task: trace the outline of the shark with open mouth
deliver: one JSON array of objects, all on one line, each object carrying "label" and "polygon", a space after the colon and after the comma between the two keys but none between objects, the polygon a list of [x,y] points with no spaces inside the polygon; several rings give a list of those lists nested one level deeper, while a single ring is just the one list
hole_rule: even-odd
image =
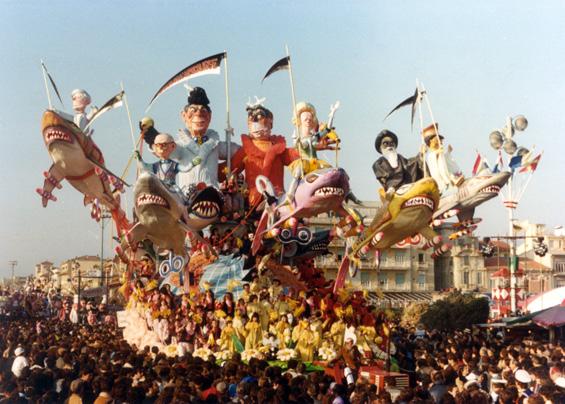
[{"label": "shark with open mouth", "polygon": [[142,172],[138,178],[134,188],[135,214],[137,221],[125,237],[117,251],[124,262],[129,262],[125,253],[128,249],[135,250],[139,242],[148,239],[160,250],[168,250],[179,256],[186,256],[185,244],[186,232],[189,231],[195,235],[201,230],[218,219],[222,206],[222,201],[220,193],[212,187],[197,189],[190,195],[187,206],[181,196],[169,190],[154,174],[147,172]]},{"label": "shark with open mouth", "polygon": [[491,173],[484,171],[475,176],[468,178],[458,187],[456,192],[445,196],[440,199],[439,206],[434,215],[434,219],[443,217],[450,212],[457,212],[457,216],[460,222],[467,221],[473,219],[475,208],[485,202],[497,196],[502,188],[507,182],[511,176],[510,172]]},{"label": "shark with open mouth", "polygon": [[44,181],[43,188],[39,188],[35,191],[42,197],[42,204],[45,208],[49,202],[58,200],[51,192],[56,188],[61,188],[61,182],[64,178],[76,189],[84,195],[84,205],[92,204],[92,217],[99,220],[100,216],[100,210],[98,202],[108,208],[111,213],[119,232],[126,229],[129,225],[124,212],[120,208],[119,191],[123,191],[123,182],[105,168],[103,155],[90,136],[85,135],[74,123],[53,110],[46,110],[43,115],[41,125],[41,131],[44,142],[53,163],[48,172],[44,172]]},{"label": "shark with open mouth", "polygon": [[350,244],[340,266],[334,287],[334,293],[343,286],[348,271],[354,276],[360,258],[374,250],[378,256],[380,252],[409,237],[419,233],[428,240],[434,240],[434,245],[439,243],[441,239],[430,226],[430,222],[439,202],[439,192],[437,184],[430,176],[416,182],[405,185],[399,188],[388,203],[378,212],[370,225]]},{"label": "shark with open mouth", "polygon": [[[347,173],[341,168],[324,168],[307,173],[299,182],[292,203],[280,203],[272,209],[265,209],[258,225],[252,247],[252,251],[255,255],[260,248],[263,236],[267,231],[283,227],[292,222],[296,223],[300,219],[309,218],[323,213],[334,212],[343,217],[347,217],[350,213],[346,208],[345,203],[350,199],[357,201],[351,192]],[[265,177],[260,181],[268,181]]]}]

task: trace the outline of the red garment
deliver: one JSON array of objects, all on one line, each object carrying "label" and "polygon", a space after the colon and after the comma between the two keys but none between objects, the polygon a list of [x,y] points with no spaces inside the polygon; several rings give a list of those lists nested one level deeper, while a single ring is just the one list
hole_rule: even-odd
[{"label": "red garment", "polygon": [[249,202],[251,206],[261,200],[261,196],[256,188],[255,182],[257,175],[264,175],[271,181],[277,195],[284,193],[284,166],[288,166],[291,162],[299,158],[298,150],[291,148],[287,148],[285,138],[279,135],[272,135],[269,140],[272,146],[265,151],[261,150],[257,145],[267,141],[253,139],[247,135],[241,135],[242,147],[233,155],[231,160],[232,170],[236,170],[239,172],[245,170],[245,178],[247,186],[249,190]]}]

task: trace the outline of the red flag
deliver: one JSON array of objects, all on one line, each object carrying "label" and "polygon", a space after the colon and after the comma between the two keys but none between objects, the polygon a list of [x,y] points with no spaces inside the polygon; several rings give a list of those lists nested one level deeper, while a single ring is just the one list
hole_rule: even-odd
[{"label": "red flag", "polygon": [[477,156],[473,166],[472,173],[473,177],[477,173],[479,168],[481,165],[482,158],[480,154],[478,153],[477,152]]},{"label": "red flag", "polygon": [[167,81],[156,93],[151,100],[147,108],[148,110],[151,105],[159,96],[172,87],[189,79],[192,78],[207,74],[220,74],[220,65],[223,59],[227,56],[225,51],[218,54],[205,58],[194,63],[180,71]]},{"label": "red flag", "polygon": [[537,168],[538,165],[541,158],[541,154],[539,154],[539,155],[522,167],[519,171],[520,173],[529,172],[534,172]]}]

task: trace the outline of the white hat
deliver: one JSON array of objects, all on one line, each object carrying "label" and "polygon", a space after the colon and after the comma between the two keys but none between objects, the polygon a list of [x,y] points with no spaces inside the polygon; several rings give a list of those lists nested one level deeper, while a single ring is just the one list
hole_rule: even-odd
[{"label": "white hat", "polygon": [[14,350],[14,354],[17,356],[23,355],[25,351],[24,348],[20,347],[18,347]]},{"label": "white hat", "polygon": [[555,383],[558,387],[565,388],[565,377],[561,376],[562,377],[558,377],[555,381]]},{"label": "white hat", "polygon": [[532,379],[530,375],[526,370],[522,369],[518,369],[515,373],[515,378],[518,382],[525,383],[529,383],[533,380]]},{"label": "white hat", "polygon": [[478,375],[477,375],[473,372],[471,372],[465,377],[467,381],[477,381],[479,377]]},{"label": "white hat", "polygon": [[491,380],[491,384],[507,384],[507,381],[501,377],[501,375],[497,373],[493,375]]}]

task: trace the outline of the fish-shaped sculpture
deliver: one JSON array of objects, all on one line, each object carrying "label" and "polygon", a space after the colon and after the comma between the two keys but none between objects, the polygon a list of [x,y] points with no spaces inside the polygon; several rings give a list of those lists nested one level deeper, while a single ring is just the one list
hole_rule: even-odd
[{"label": "fish-shaped sculpture", "polygon": [[511,176],[510,172],[491,173],[489,170],[485,170],[474,176],[466,179],[461,185],[457,187],[456,191],[441,198],[438,209],[434,214],[434,219],[439,218],[446,218],[450,216],[450,212],[456,214],[460,222],[462,222],[473,219],[475,208],[485,202],[497,196],[502,188],[507,182]]},{"label": "fish-shaped sculpture", "polygon": [[[128,224],[125,214],[120,207],[119,191],[123,190],[123,181],[111,174],[105,167],[103,155],[90,136],[85,135],[74,122],[68,120],[53,110],[46,110],[43,115],[41,125],[42,136],[46,147],[53,163],[48,172],[44,172],[45,178],[43,188],[35,190],[42,198],[42,204],[45,208],[50,200],[54,201],[58,200],[52,193],[54,188],[61,188],[61,182],[64,178],[76,189],[84,195],[84,205],[92,204],[92,217],[99,220],[100,216],[100,204],[106,207],[111,213],[119,232],[128,228]],[[111,189],[112,185],[115,189]]]},{"label": "fish-shaped sculpture", "polygon": [[150,240],[153,244],[161,250],[168,250],[178,256],[187,257],[184,245],[187,230],[195,234],[218,218],[221,210],[221,197],[218,191],[211,187],[206,187],[200,190],[195,190],[191,196],[189,205],[187,206],[181,196],[169,190],[154,174],[147,172],[142,172],[136,182],[134,189],[134,199],[135,203],[134,210],[137,221],[126,235],[120,246],[115,249],[117,253],[125,262],[129,261],[125,252],[130,248],[135,251],[138,243],[146,239]]},{"label": "fish-shaped sculpture", "polygon": [[[299,219],[310,218],[323,213],[334,212],[343,217],[349,217],[350,213],[344,204],[350,199],[357,200],[351,193],[348,174],[341,168],[326,168],[313,171],[305,175],[298,184],[292,204],[284,203],[265,210],[259,222],[253,243],[252,250],[255,255],[258,250],[264,233],[285,226],[293,228],[293,232],[296,233],[296,226]],[[264,177],[262,181],[268,181]]]},{"label": "fish-shaped sculpture", "polygon": [[437,184],[430,176],[416,182],[405,185],[399,188],[388,203],[386,202],[382,209],[378,211],[372,223],[355,240],[346,252],[339,269],[334,288],[334,293],[343,286],[348,270],[352,269],[354,271],[361,257],[372,251],[379,253],[410,236],[419,233],[427,239],[433,241],[435,246],[442,240],[433,230],[430,225],[433,214],[437,208],[439,201],[439,192]]}]

